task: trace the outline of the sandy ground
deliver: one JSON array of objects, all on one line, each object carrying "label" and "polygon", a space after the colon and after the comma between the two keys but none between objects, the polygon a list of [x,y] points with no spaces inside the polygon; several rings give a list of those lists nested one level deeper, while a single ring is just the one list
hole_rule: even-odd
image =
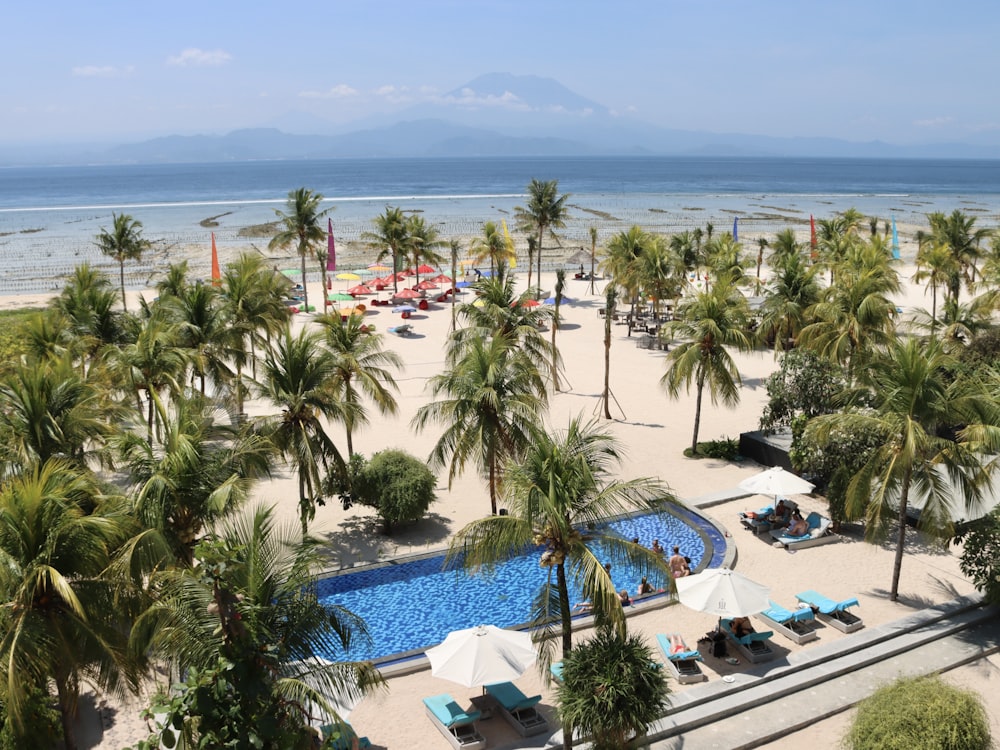
[{"label": "sandy ground", "polygon": [[[880,624],[973,590],[958,569],[955,550],[944,550],[914,535],[903,568],[899,603],[890,603],[886,596],[891,574],[891,549],[865,544],[856,531],[849,531],[842,542],[788,554],[743,530],[737,520],[738,511],[760,507],[765,498],[747,498],[712,507],[706,512],[727,527],[738,550],[737,569],[771,588],[774,600],[789,606],[798,590],[817,587],[833,598],[858,596],[866,624]],[[681,451],[690,444],[695,399],[668,400],[658,382],[664,371],[665,353],[638,349],[624,326],[613,326],[611,387],[619,407],[609,427],[628,450],[621,477],[654,476],[662,478],[683,499],[729,488],[761,469],[757,464],[685,459]],[[334,567],[444,547],[454,531],[490,510],[485,483],[470,469],[449,488],[442,486],[427,519],[388,538],[380,534],[378,524],[368,509],[356,507],[345,512],[336,501],[319,510],[311,531],[327,539]],[[438,436],[435,428],[417,436],[409,426],[414,413],[427,399],[425,381],[442,369],[444,344],[451,320],[448,304],[435,304],[430,311],[413,314],[414,336],[398,337],[385,331],[400,320],[385,307],[369,314],[388,347],[400,353],[407,365],[400,377],[399,416],[374,419],[372,424],[354,434],[355,449],[366,454],[388,447],[399,447],[424,457]],[[596,311],[603,305],[600,282],[597,295],[588,295],[589,282],[569,280],[566,294],[577,302],[562,307],[563,322],[556,339],[566,365],[564,390],[552,398],[548,415],[539,415],[550,425],[561,428],[574,415],[595,416],[603,380],[603,322]],[[421,672],[390,678],[388,691],[366,698],[351,714],[351,723],[377,747],[439,750],[447,745],[425,716],[421,697],[448,691],[462,703],[478,692]],[[743,381],[740,405],[733,411],[704,402],[700,439],[731,437],[755,428],[766,398],[763,382],[776,365],[772,353],[761,351],[736,356]],[[714,618],[676,606],[632,613],[629,628],[649,636],[662,632],[680,632],[692,643],[714,626]],[[114,710],[113,722],[83,746],[119,748],[144,736],[135,706],[121,705]],[[948,678],[982,691],[994,716],[1000,716],[998,661],[994,658],[953,672]],[[282,517],[297,522],[296,486],[289,473],[257,488],[256,497],[277,506]],[[844,714],[775,744],[780,747],[834,747],[847,719]],[[512,742],[516,736],[501,719],[480,723],[490,748]],[[553,694],[536,673],[527,673],[518,683],[525,693],[543,692],[542,710],[552,716]],[[921,289],[908,286],[898,303],[905,309],[930,306]],[[704,666],[711,680],[744,667],[708,657]],[[798,497],[804,510],[826,511],[822,498]],[[819,642],[846,637],[829,627],[821,629]],[[253,401],[247,408],[252,416],[268,413],[268,405]],[[3,300],[5,305],[41,301],[40,297]],[[310,286],[310,300],[322,298],[319,283]],[[330,433],[343,445],[343,430],[333,425]],[[553,274],[545,274],[543,287],[552,289]],[[803,648],[780,639],[779,649]],[[912,277],[913,267],[900,269],[903,280]],[[309,317],[299,315],[294,325],[308,325]]]}]

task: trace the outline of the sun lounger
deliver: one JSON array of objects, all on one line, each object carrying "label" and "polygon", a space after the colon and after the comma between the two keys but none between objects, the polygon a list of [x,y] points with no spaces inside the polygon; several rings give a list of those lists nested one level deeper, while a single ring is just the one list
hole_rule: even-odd
[{"label": "sun lounger", "polygon": [[771,601],[771,607],[756,616],[772,629],[797,644],[803,644],[818,637],[814,624],[815,615],[810,607],[801,607],[794,610],[789,610]]},{"label": "sun lounger", "polygon": [[[739,514],[740,521],[743,526],[757,535],[761,535],[765,532],[770,531],[774,528],[774,523],[768,519],[774,512],[774,506],[770,505],[761,508],[756,511],[744,511]],[[798,508],[797,503],[784,498],[780,498],[788,510],[788,514]],[[784,525],[786,521],[778,525]]]},{"label": "sun lounger", "polygon": [[840,541],[839,535],[833,533],[829,528],[831,523],[830,519],[822,517],[817,512],[812,512],[807,516],[808,530],[804,535],[790,536],[785,529],[771,531],[771,536],[787,549],[797,549],[815,546]]},{"label": "sun lounger", "polygon": [[390,327],[386,330],[391,333],[402,336],[406,336],[413,332],[413,326],[409,324],[401,324],[401,325]]},{"label": "sun lounger", "polygon": [[769,660],[775,656],[769,640],[773,635],[773,631],[753,632],[743,636],[737,636],[731,629],[732,620],[727,618],[720,621],[720,627],[729,640],[735,644],[738,650],[752,663],[757,663]]},{"label": "sun lounger", "polygon": [[503,716],[523,738],[548,731],[548,723],[535,707],[541,701],[541,695],[528,697],[510,681],[485,685],[484,692],[495,700]]},{"label": "sun lounger", "polygon": [[449,693],[423,698],[426,712],[434,724],[456,750],[480,750],[486,747],[485,739],[478,731],[474,723],[481,717],[481,712],[475,710],[471,711],[464,711]]},{"label": "sun lounger", "polygon": [[679,637],[674,634],[656,634],[657,642],[666,659],[666,665],[680,684],[688,684],[707,680],[707,676],[702,671],[698,663],[703,660],[700,651],[688,649],[685,643],[683,651],[673,651],[671,638]]},{"label": "sun lounger", "polygon": [[563,678],[563,661],[558,661],[560,662],[555,662],[550,665],[550,673],[553,679],[557,682],[561,683]]},{"label": "sun lounger", "polygon": [[[355,750],[364,750],[371,747],[371,743],[368,737],[358,737],[352,726],[349,722],[345,722],[339,733],[341,735],[329,745],[335,750]],[[320,732],[324,739],[330,738],[337,728],[335,724],[327,724],[320,727]]]},{"label": "sun lounger", "polygon": [[809,590],[796,594],[796,599],[810,606],[820,618],[842,632],[847,633],[855,632],[865,626],[861,618],[848,611],[849,607],[860,606],[857,598],[851,598],[837,602],[813,590]]}]

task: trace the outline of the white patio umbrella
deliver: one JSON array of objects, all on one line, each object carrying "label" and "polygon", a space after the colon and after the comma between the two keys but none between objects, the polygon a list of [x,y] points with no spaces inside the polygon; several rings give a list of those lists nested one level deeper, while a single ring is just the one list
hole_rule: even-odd
[{"label": "white patio umbrella", "polygon": [[810,493],[815,486],[806,480],[779,467],[773,467],[739,482],[738,487],[754,494],[770,495],[776,497],[781,495]]},{"label": "white patio umbrella", "polygon": [[693,610],[726,617],[745,617],[762,611],[770,607],[769,597],[770,589],[728,568],[713,568],[694,575],[686,576],[675,579],[680,602]]},{"label": "white patio umbrella", "polygon": [[502,629],[491,625],[480,625],[475,627],[451,632],[442,643],[424,652],[432,664],[432,675],[470,687],[513,680],[519,677],[535,662],[537,654],[529,633]]}]

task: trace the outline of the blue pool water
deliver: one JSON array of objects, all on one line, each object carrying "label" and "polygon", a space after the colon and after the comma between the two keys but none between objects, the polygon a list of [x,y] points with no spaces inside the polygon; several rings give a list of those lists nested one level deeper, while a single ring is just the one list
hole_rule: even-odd
[{"label": "blue pool water", "polygon": [[[548,569],[540,567],[538,553],[522,555],[498,566],[493,575],[469,575],[461,570],[444,570],[444,555],[438,555],[375,566],[322,579],[317,586],[321,603],[345,607],[365,620],[372,642],[352,644],[350,652],[323,655],[333,660],[348,658],[380,660],[407,652],[421,651],[442,641],[450,631],[485,624],[507,627],[521,626],[529,620],[532,598],[547,577]],[[646,545],[656,538],[669,550],[672,545],[679,545],[683,554],[691,558],[693,566],[717,567],[722,564],[726,548],[726,541],[711,524],[682,508],[672,508],[670,513],[633,516],[610,523],[614,532],[626,539],[637,537]],[[610,571],[617,590],[625,588],[633,595],[639,582],[639,574],[625,566],[616,566]],[[582,600],[579,591],[571,591],[571,602]],[[652,580],[653,587],[660,588],[665,582]]]}]

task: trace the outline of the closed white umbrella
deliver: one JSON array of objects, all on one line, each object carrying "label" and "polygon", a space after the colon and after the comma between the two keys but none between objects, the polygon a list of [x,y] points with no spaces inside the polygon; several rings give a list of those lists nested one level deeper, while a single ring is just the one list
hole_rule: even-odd
[{"label": "closed white umbrella", "polygon": [[513,680],[519,677],[535,662],[537,654],[529,633],[502,629],[491,625],[480,625],[475,627],[451,632],[442,643],[424,652],[432,664],[432,674],[468,687]]},{"label": "closed white umbrella", "polygon": [[713,568],[694,575],[676,578],[676,586],[680,602],[691,609],[724,617],[745,617],[762,611],[770,607],[769,597],[771,589],[727,568]]},{"label": "closed white umbrella", "polygon": [[772,496],[810,493],[815,486],[806,480],[779,467],[773,467],[739,482],[738,487],[754,494],[770,495]]}]

